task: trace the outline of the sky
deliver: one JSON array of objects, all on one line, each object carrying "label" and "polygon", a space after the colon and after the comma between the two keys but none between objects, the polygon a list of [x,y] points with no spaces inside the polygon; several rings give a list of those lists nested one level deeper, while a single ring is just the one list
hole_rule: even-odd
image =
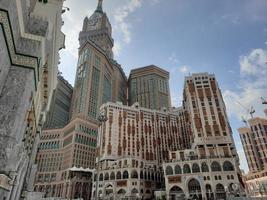
[{"label": "sky", "polygon": [[[112,25],[115,44],[113,49],[116,59],[122,66],[127,76],[131,69],[154,64],[170,72],[170,89],[173,106],[181,106],[184,77],[190,73],[207,72],[215,74],[224,98],[237,149],[240,159],[241,168],[247,172],[248,168],[241,142],[237,130],[240,126],[244,126],[241,119],[249,117],[247,113],[252,105],[256,111],[255,116],[264,116],[263,109],[267,107],[261,104],[261,97],[267,98],[267,11],[267,0],[153,0],[104,0],[103,7],[109,18]],[[77,63],[78,51],[78,35],[81,30],[84,17],[92,14],[96,7],[97,0],[68,0],[63,4],[71,9],[63,14],[64,23],[62,30],[66,36],[66,48],[60,51],[61,62],[59,68],[65,78],[73,85]]]}]

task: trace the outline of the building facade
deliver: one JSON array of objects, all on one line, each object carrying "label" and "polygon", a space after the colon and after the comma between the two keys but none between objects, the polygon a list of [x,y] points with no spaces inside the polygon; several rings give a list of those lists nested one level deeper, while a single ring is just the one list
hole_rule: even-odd
[{"label": "building facade", "polygon": [[62,129],[52,129],[43,131],[39,145],[36,160],[37,166],[38,166],[36,175],[34,191],[44,193],[46,197],[61,197],[74,199],[77,198],[90,199],[91,191],[91,169],[95,168],[95,151],[97,140],[97,126],[95,121],[90,121],[76,118]]},{"label": "building facade", "polygon": [[34,0],[4,0],[0,2],[0,104],[0,170],[0,199],[19,199],[24,195],[23,190],[31,191],[30,176],[33,171],[32,167],[39,135],[51,102],[53,90],[56,89],[59,57],[58,51],[64,47],[64,42],[65,36],[61,31],[62,21],[61,17],[62,11],[63,0],[40,1]]},{"label": "building facade", "polygon": [[166,194],[168,199],[182,199],[186,198],[197,199],[225,199],[231,195],[242,195],[244,186],[241,177],[241,173],[239,169],[239,162],[233,140],[231,128],[229,124],[223,99],[217,82],[214,75],[206,73],[194,74],[185,78],[184,93],[184,98],[183,105],[189,116],[189,122],[191,126],[193,138],[191,148],[178,151],[170,151],[170,161],[163,164],[164,174],[165,174]]},{"label": "building facade", "polygon": [[267,119],[258,117],[248,119],[247,126],[238,129],[245,154],[249,168],[249,172],[245,176],[246,183],[248,195],[252,197],[266,197],[267,195],[267,151],[266,153],[267,147],[266,143],[267,139]]},{"label": "building facade", "polygon": [[129,105],[135,104],[134,103],[139,101],[140,106],[146,108],[159,110],[164,109],[171,110],[171,104],[169,86],[169,72],[166,71],[154,65],[149,66],[135,69],[131,70],[128,82],[129,88]]},{"label": "building facade", "polygon": [[190,125],[188,122],[188,114],[181,108],[175,110],[175,112],[153,110],[140,107],[139,103],[136,103],[131,106],[126,106],[121,103],[107,103],[101,107],[100,112],[106,113],[107,119],[100,127],[101,134],[99,140],[100,146],[100,169],[94,173],[95,178],[94,180],[92,198],[96,198],[96,191],[98,191],[98,197],[102,196],[104,197],[111,196],[115,199],[129,197],[135,198],[139,196],[140,198],[149,199],[154,197],[154,191],[164,187],[163,175],[161,166],[163,162],[168,160],[168,154],[169,150],[175,150],[179,149],[190,148],[192,136]]},{"label": "building facade", "polygon": [[[102,104],[107,102],[120,100],[126,104],[127,79],[121,67],[113,58],[112,50],[113,44],[113,40],[111,34],[111,27],[108,19],[102,8],[102,1],[99,0],[97,8],[90,18],[85,18],[82,31],[80,32],[79,39],[80,43],[78,60],[74,87],[72,97],[70,112],[69,123],[63,127],[59,128],[48,128],[42,133],[37,155],[36,159],[36,163],[38,167],[35,180],[35,191],[44,193],[46,197],[63,197],[69,199],[77,198],[90,199],[91,195],[92,171],[95,167],[96,149],[96,144],[99,123],[97,119],[99,115],[99,109]],[[56,112],[55,108],[51,108],[52,113]],[[60,111],[60,118],[63,115]]]},{"label": "building facade", "polygon": [[46,121],[44,125],[44,129],[52,129],[61,128],[63,127],[69,122],[70,110],[73,88],[61,75],[58,75],[58,81],[56,89],[54,90],[49,110],[47,116]]},{"label": "building facade", "polygon": [[241,140],[249,167],[249,171],[252,173],[254,172],[258,172],[264,169],[264,168],[267,163],[267,148],[266,144],[267,140],[267,119],[256,117],[257,118],[252,118],[248,120],[248,126],[239,128],[238,131],[240,135]]},{"label": "building facade", "polygon": [[[106,121],[101,122],[99,144],[99,167],[95,172],[95,180],[93,186],[93,198],[100,197],[104,198],[113,196],[113,198],[130,197],[148,199],[155,198],[154,192],[163,189],[163,185],[157,183],[157,179],[153,178],[143,177],[147,167],[152,164],[149,171],[154,175],[158,173],[160,178],[165,176],[165,181],[166,195],[167,199],[225,199],[230,196],[240,196],[244,194],[244,186],[239,168],[239,162],[233,140],[231,129],[229,125],[224,104],[218,84],[215,79],[215,76],[207,73],[200,73],[185,78],[184,95],[183,107],[170,111],[164,110],[162,111],[149,109],[140,107],[137,102],[130,107],[119,104],[109,103],[102,106],[100,111],[106,114]],[[123,173],[128,174],[134,173],[136,178],[129,176],[124,176],[122,185],[120,176],[111,179],[110,175]]]}]

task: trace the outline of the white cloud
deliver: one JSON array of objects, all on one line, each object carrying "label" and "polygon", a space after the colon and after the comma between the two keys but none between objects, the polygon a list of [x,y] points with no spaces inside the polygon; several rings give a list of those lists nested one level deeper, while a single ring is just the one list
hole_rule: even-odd
[{"label": "white cloud", "polygon": [[169,61],[174,63],[178,63],[179,61],[177,57],[176,53],[172,53],[168,59]]},{"label": "white cloud", "polygon": [[80,6],[84,4],[84,0],[76,0],[75,2],[73,1],[66,1],[63,5],[71,9],[69,10],[71,11],[67,11],[61,16],[63,17],[64,25],[62,26],[62,30],[63,32],[66,36],[65,44],[66,48],[65,50],[67,51],[76,58],[78,57],[78,53],[79,41],[78,42],[79,32],[81,31],[84,18],[86,16],[94,11],[94,5],[89,4],[88,6]]},{"label": "white cloud", "polygon": [[185,65],[179,68],[179,70],[180,72],[185,73],[189,71],[189,67]]},{"label": "white cloud", "polygon": [[264,116],[263,111],[264,107],[261,103],[260,97],[266,97],[267,93],[266,81],[267,79],[267,64],[265,63],[267,60],[267,51],[260,49],[254,49],[247,55],[241,56],[239,61],[240,65],[240,75],[239,86],[238,90],[224,90],[223,94],[226,105],[227,110],[229,115],[234,116],[241,119],[241,116],[248,117],[248,111],[252,105],[256,111],[256,116]]},{"label": "white cloud", "polygon": [[114,17],[115,21],[114,30],[118,32],[121,32],[123,37],[123,42],[127,44],[129,44],[131,41],[131,36],[132,38],[131,31],[131,25],[128,21],[127,23],[127,17],[132,13],[138,8],[141,7],[142,3],[142,0],[130,0],[127,4],[120,7],[115,10],[115,14]]},{"label": "white cloud", "polygon": [[267,72],[266,64],[267,60],[267,51],[266,51],[262,49],[254,49],[249,55],[243,56],[240,57],[240,62],[239,60],[240,66],[240,70],[241,74],[246,75],[258,75],[263,73],[266,74]]},{"label": "white cloud", "polygon": [[113,50],[115,56],[119,56],[121,49],[121,43],[119,41],[115,41],[114,45]]}]

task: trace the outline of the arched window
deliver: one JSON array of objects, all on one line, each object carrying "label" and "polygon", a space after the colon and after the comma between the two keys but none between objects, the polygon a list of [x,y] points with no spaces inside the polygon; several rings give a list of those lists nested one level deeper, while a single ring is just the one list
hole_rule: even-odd
[{"label": "arched window", "polygon": [[180,166],[178,165],[176,165],[175,168],[175,174],[182,174],[182,171]]},{"label": "arched window", "polygon": [[199,181],[195,179],[193,179],[189,181],[188,184],[188,188],[189,194],[195,193],[193,194],[197,193],[195,192],[201,193],[201,187]]},{"label": "arched window", "polygon": [[227,161],[226,160],[223,164],[223,170],[226,171],[234,171],[235,170],[233,164],[231,162]]},{"label": "arched window", "polygon": [[140,174],[140,179],[143,179],[143,171],[141,171]]},{"label": "arched window", "polygon": [[173,168],[171,166],[167,166],[166,169],[165,173],[166,171],[166,175],[173,175]]},{"label": "arched window", "polygon": [[137,194],[138,192],[138,191],[135,187],[133,190],[132,188],[131,194]]},{"label": "arched window", "polygon": [[128,179],[129,177],[128,171],[124,171],[123,174],[123,179]]},{"label": "arched window", "polygon": [[126,191],[124,189],[120,189],[117,193],[120,195],[122,195],[126,194]]},{"label": "arched window", "polygon": [[144,179],[147,180],[147,172],[145,170],[144,175]]},{"label": "arched window", "polygon": [[115,180],[115,173],[113,172],[111,172],[110,176],[110,180]]},{"label": "arched window", "polygon": [[155,181],[155,177],[153,172],[151,175],[152,182],[153,181]]},{"label": "arched window", "polygon": [[99,177],[99,181],[103,181],[103,174],[101,173]]},{"label": "arched window", "polygon": [[226,193],[223,185],[221,184],[217,184],[216,187],[216,192],[215,190],[216,195],[216,199],[226,199]]},{"label": "arched window", "polygon": [[186,163],[183,167],[183,173],[191,173],[191,170],[189,165],[187,164]]},{"label": "arched window", "polygon": [[116,179],[121,179],[121,172],[119,170],[116,175]]},{"label": "arched window", "polygon": [[211,171],[216,171],[214,172],[218,171],[222,171],[221,168],[221,166],[218,162],[214,161],[213,163],[212,161],[211,167]]},{"label": "arched window", "polygon": [[207,164],[205,162],[201,164],[201,171],[204,172],[209,172],[209,168]]},{"label": "arched window", "polygon": [[131,178],[139,179],[138,178],[138,174],[136,170],[133,170],[131,173]]},{"label": "arched window", "polygon": [[97,174],[95,174],[94,177],[94,181],[98,180],[97,179]]},{"label": "arched window", "polygon": [[192,166],[192,171],[193,173],[197,173],[200,172],[200,168],[198,164],[196,163],[195,162]]},{"label": "arched window", "polygon": [[107,172],[104,177],[104,180],[109,180],[109,174]]}]

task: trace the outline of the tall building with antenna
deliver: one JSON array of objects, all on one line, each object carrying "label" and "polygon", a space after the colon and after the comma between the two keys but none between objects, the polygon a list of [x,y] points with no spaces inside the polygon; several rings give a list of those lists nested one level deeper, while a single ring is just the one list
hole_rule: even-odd
[{"label": "tall building with antenna", "polygon": [[57,129],[45,129],[41,135],[36,160],[38,167],[35,182],[35,191],[44,192],[46,197],[62,197],[70,199],[78,198],[82,198],[86,200],[90,199],[92,169],[95,168],[96,148],[96,144],[98,133],[98,127],[99,123],[97,118],[99,114],[99,108],[103,103],[120,101],[125,104],[127,100],[126,96],[127,88],[127,79],[120,65],[114,60],[112,51],[113,43],[111,26],[108,18],[102,7],[103,0],[99,0],[97,7],[93,14],[89,18],[85,16],[82,29],[79,36],[80,47],[75,80],[70,111],[70,122],[66,125]]}]

